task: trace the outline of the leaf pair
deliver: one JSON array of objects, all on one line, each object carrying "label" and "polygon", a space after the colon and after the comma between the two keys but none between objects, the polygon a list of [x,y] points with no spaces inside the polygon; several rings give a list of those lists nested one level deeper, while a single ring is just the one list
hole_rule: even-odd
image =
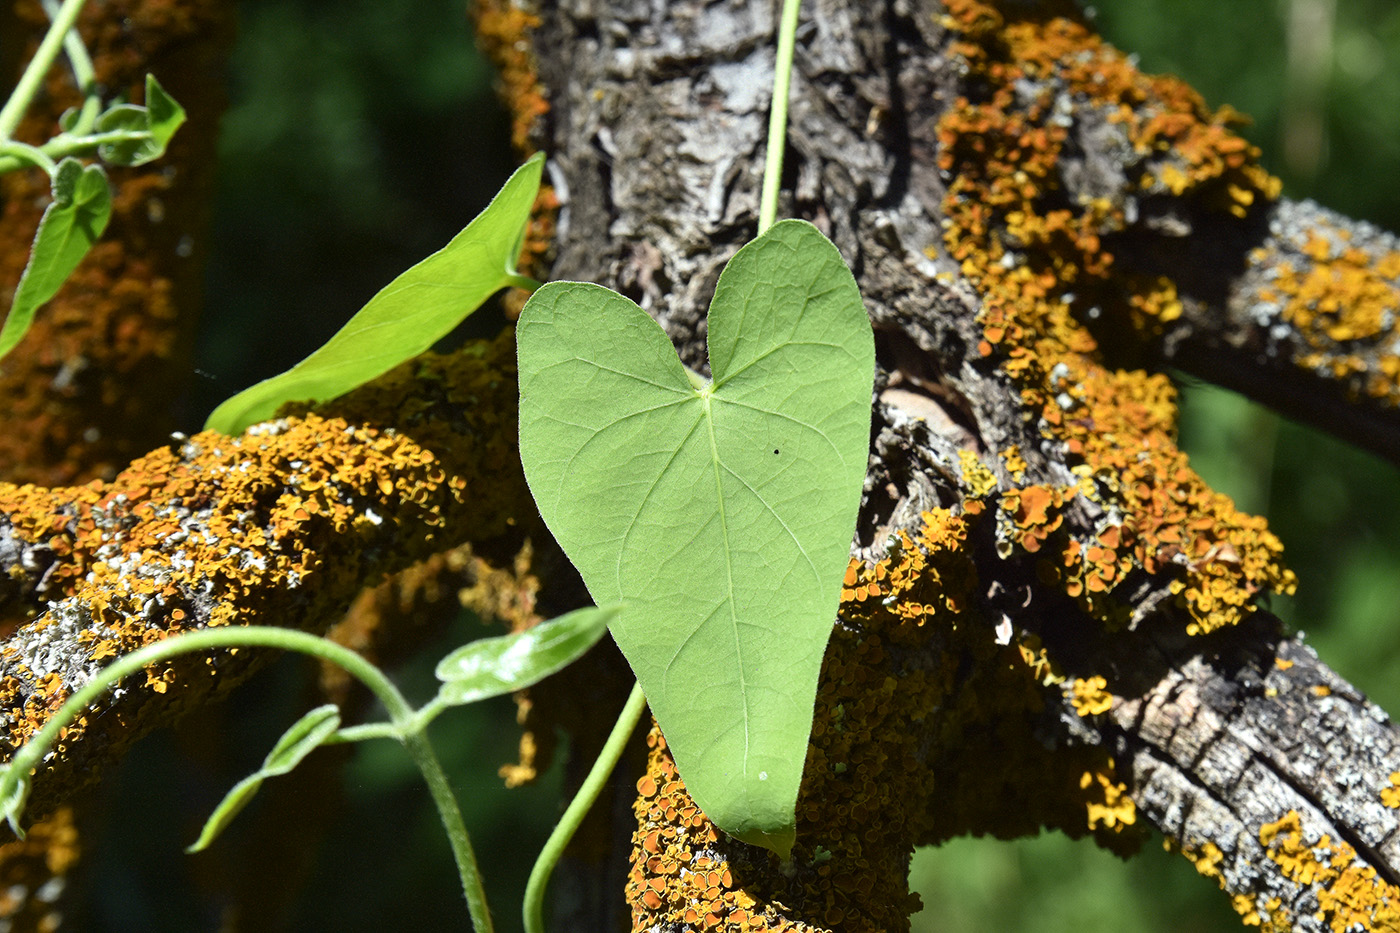
[{"label": "leaf pair", "polygon": [[296,400],[322,401],[334,398],[385,373],[398,364],[429,349],[499,289],[527,282],[515,271],[525,229],[541,177],[544,156],[537,154],[516,170],[486,209],[444,247],[397,277],[369,301],[328,342],[290,370],[252,386],[220,404],[208,418],[204,428],[237,435],[252,424],[271,418],[282,404]]},{"label": "leaf pair", "polygon": [[[99,165],[86,165],[71,156],[61,160],[51,175],[52,201],[41,217],[29,259],[0,332],[0,358],[14,348],[27,332],[39,307],[51,299],[104,231],[111,215],[111,194],[104,171]],[[175,131],[185,121],[185,111],[163,89],[153,76],[147,75],[145,105],[118,104],[96,118],[97,138],[108,138],[97,146],[99,157],[110,164],[137,166],[161,157]],[[60,146],[81,117],[79,110],[69,110],[59,121],[66,132],[51,143]],[[70,141],[80,145],[81,136]]]},{"label": "leaf pair", "polygon": [[[618,609],[589,607],[560,616],[522,632],[474,641],[452,652],[437,665],[436,676],[442,683],[438,696],[411,721],[392,724],[394,728],[366,733],[362,737],[404,737],[408,732],[421,730],[441,710],[501,695],[529,687],[577,659],[602,638]],[[234,786],[212,812],[196,841],[185,851],[195,854],[212,843],[256,794],[266,779],[288,773],[316,748],[335,741],[350,741],[354,734],[340,731],[340,712],[332,703],[315,708],[302,716],[281,737],[258,770]],[[18,831],[17,820],[28,786],[27,779],[12,791],[15,803],[0,798],[0,806]],[[0,780],[0,795],[7,790],[6,784]]]},{"label": "leaf pair", "polygon": [[857,285],[836,248],[809,223],[784,220],[739,251],[722,272],[708,315],[708,343],[712,382],[691,378],[661,327],[629,299],[593,284],[552,282],[531,297],[518,321],[521,459],[539,511],[598,602],[625,605],[610,629],[640,681],[691,795],[713,822],[729,834],[788,855],[795,837],[795,806],[811,724],[818,673],[836,611],[866,469],[873,374],[873,336]]}]

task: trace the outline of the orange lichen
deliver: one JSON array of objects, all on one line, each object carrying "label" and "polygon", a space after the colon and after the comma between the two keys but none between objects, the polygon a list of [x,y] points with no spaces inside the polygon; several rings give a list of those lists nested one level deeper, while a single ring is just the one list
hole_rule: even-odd
[{"label": "orange lichen", "polygon": [[1319,908],[1315,918],[1336,933],[1355,929],[1372,930],[1400,930],[1400,889],[1380,878],[1373,867],[1356,864],[1358,855],[1350,844],[1341,841],[1333,842],[1327,833],[1310,841],[1304,832],[1300,815],[1291,809],[1283,818],[1260,827],[1259,840],[1269,859],[1278,865],[1284,877],[1299,885],[1316,888]]},{"label": "orange lichen", "polygon": [[[497,69],[500,95],[511,117],[511,138],[516,151],[525,157],[538,149],[537,127],[549,107],[533,50],[532,33],[540,24],[540,17],[521,0],[477,0],[473,6],[476,37],[479,46]],[[516,267],[523,273],[543,279],[549,264],[560,202],[551,185],[543,183],[534,201]],[[517,319],[529,295],[524,289],[513,288],[503,297],[503,307],[510,320]]]},{"label": "orange lichen", "polygon": [[475,33],[478,44],[497,68],[502,94],[512,118],[512,142],[517,150],[523,152],[534,151],[532,140],[537,120],[550,110],[539,76],[530,35],[540,24],[540,17],[517,0],[478,0],[474,6]]},{"label": "orange lichen", "polygon": [[[0,366],[0,411],[5,412],[5,430],[0,431],[0,475],[11,481],[56,485],[111,478],[123,464],[161,441],[174,426],[171,405],[189,371],[189,356],[199,304],[201,245],[218,120],[225,101],[220,63],[232,41],[232,9],[214,0],[172,4],[164,0],[117,0],[84,8],[78,27],[92,59],[96,85],[141,101],[146,73],[154,73],[191,114],[160,161],[133,168],[108,167],[114,210],[106,232],[56,296],[39,311],[28,334]],[[33,168],[0,176],[0,307],[6,307],[26,263],[38,220],[50,198],[47,174]],[[60,58],[16,134],[21,141],[39,144],[54,134],[60,114],[81,102],[69,68]],[[49,25],[39,3],[18,3],[14,13],[34,46]],[[16,28],[14,53],[23,51],[27,36]]]},{"label": "orange lichen", "polygon": [[924,512],[918,533],[895,532],[878,561],[850,563],[843,584],[841,616],[824,660],[798,809],[797,843],[791,865],[775,873],[773,860],[759,850],[730,844],[694,807],[659,734],[653,730],[647,774],[639,781],[631,875],[626,888],[636,930],[687,924],[727,930],[890,930],[907,928],[907,914],[918,905],[903,891],[909,849],[968,832],[1014,837],[1051,825],[1129,852],[1140,839],[1135,810],[1105,753],[1093,747],[1051,751],[1032,738],[1038,717],[1058,693],[1059,676],[1034,636],[999,635],[972,611],[978,586],[968,538],[989,513]]},{"label": "orange lichen", "polygon": [[[1278,184],[1257,165],[1255,150],[1228,130],[1234,112],[1209,113],[1195,92],[1175,78],[1144,76],[1122,55],[1091,33],[1068,4],[1059,15],[1025,14],[980,0],[951,0],[943,25],[959,34],[952,50],[965,61],[979,98],[958,100],[939,123],[940,166],[949,177],[943,246],[982,291],[983,353],[1015,380],[1046,441],[1058,445],[1081,480],[1080,491],[1110,514],[1120,515],[1092,536],[1064,537],[1058,559],[1043,561],[1040,571],[1109,625],[1121,624],[1125,610],[1111,594],[1131,569],[1170,574],[1177,601],[1189,614],[1192,633],[1206,633],[1245,618],[1262,590],[1291,592],[1296,580],[1280,563],[1281,545],[1262,520],[1242,514],[1195,475],[1176,446],[1174,392],[1165,377],[1107,370],[1096,358],[1097,342],[1077,318],[1115,313],[1148,332],[1181,315],[1180,299],[1170,278],[1118,274],[1103,238],[1126,226],[1123,203],[1105,196],[1077,197],[1063,172],[1070,112],[1100,111],[1121,132],[1133,155],[1121,166],[1133,189],[1193,198],[1193,203],[1239,215],[1277,196]],[[1055,528],[1036,525],[1027,511],[1028,524],[1004,540],[1040,552]],[[1022,508],[1020,495],[1002,507]]]},{"label": "orange lichen", "polygon": [[1004,492],[999,502],[1000,510],[998,528],[1000,543],[1017,545],[1031,553],[1038,552],[1049,536],[1061,527],[1063,520],[1062,508],[1076,495],[1077,489],[1036,485],[1032,485]]}]

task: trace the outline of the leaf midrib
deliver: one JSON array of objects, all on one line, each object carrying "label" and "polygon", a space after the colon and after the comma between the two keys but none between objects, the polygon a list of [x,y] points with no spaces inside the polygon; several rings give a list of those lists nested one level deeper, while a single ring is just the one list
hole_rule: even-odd
[{"label": "leaf midrib", "polygon": [[723,491],[722,471],[723,467],[719,454],[712,407],[712,395],[714,388],[713,384],[696,393],[701,397],[710,447],[712,468],[714,472],[719,520],[724,553],[729,614],[739,677],[743,723],[744,751],[742,761],[743,781],[741,785],[747,792],[750,755],[750,707],[747,689],[746,670],[735,608],[733,565]]}]

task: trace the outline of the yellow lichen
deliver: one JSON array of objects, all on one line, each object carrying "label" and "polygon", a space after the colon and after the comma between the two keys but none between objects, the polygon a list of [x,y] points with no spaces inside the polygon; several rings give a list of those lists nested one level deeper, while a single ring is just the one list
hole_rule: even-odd
[{"label": "yellow lichen", "polygon": [[1319,908],[1317,919],[1335,933],[1356,929],[1371,930],[1400,930],[1400,889],[1379,878],[1374,867],[1357,865],[1355,850],[1345,842],[1335,842],[1326,834],[1311,840],[1304,831],[1298,811],[1290,811],[1284,817],[1260,827],[1259,842],[1265,847],[1267,857],[1277,865],[1285,877],[1299,885],[1316,886]]},{"label": "yellow lichen", "polygon": [[962,449],[958,451],[963,481],[967,488],[969,495],[976,498],[981,498],[997,488],[997,481],[995,476],[971,450]]},{"label": "yellow lichen", "polygon": [[[1391,406],[1400,405],[1400,354],[1396,354],[1397,316],[1400,312],[1400,251],[1371,252],[1352,245],[1352,234],[1345,229],[1321,224],[1296,238],[1294,245],[1306,259],[1301,268],[1291,261],[1277,261],[1267,285],[1258,290],[1257,301],[1278,308],[1279,317],[1291,327],[1301,344],[1293,357],[1296,364],[1329,380],[1342,382],[1353,401],[1368,396]],[[1268,261],[1268,253],[1260,249],[1252,256],[1255,262]]]},{"label": "yellow lichen", "polygon": [[[1123,783],[1114,779],[1110,771],[1085,771],[1080,779],[1080,788],[1090,793],[1086,802],[1088,825],[1091,830],[1101,826],[1113,829],[1134,824],[1136,820],[1136,808]],[[1107,767],[1113,768],[1110,760]]]},{"label": "yellow lichen", "polygon": [[1083,717],[1106,713],[1112,708],[1113,696],[1107,689],[1107,680],[1098,674],[1088,678],[1076,678],[1072,685],[1072,704],[1079,715]]}]

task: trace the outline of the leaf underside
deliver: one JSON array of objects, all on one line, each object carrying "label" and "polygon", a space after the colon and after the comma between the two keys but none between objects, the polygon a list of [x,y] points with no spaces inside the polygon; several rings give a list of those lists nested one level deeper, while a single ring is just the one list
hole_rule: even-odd
[{"label": "leaf underside", "polygon": [[452,705],[461,705],[527,688],[561,669],[580,657],[602,637],[617,611],[615,607],[586,607],[547,621],[521,632],[473,641],[452,652],[438,663],[435,674],[444,683],[439,694],[442,700]]},{"label": "leaf underside", "polygon": [[836,248],[808,223],[785,220],[739,251],[723,271],[708,315],[711,383],[695,386],[662,329],[633,302],[607,289],[583,283],[549,283],[532,296],[518,322],[521,458],[540,512],[599,604],[624,603],[610,630],[635,671],[693,798],[721,830],[787,854],[794,838],[794,812],[810,728],[819,668],[836,612],[866,469],[874,356],[872,331],[855,282]]}]

